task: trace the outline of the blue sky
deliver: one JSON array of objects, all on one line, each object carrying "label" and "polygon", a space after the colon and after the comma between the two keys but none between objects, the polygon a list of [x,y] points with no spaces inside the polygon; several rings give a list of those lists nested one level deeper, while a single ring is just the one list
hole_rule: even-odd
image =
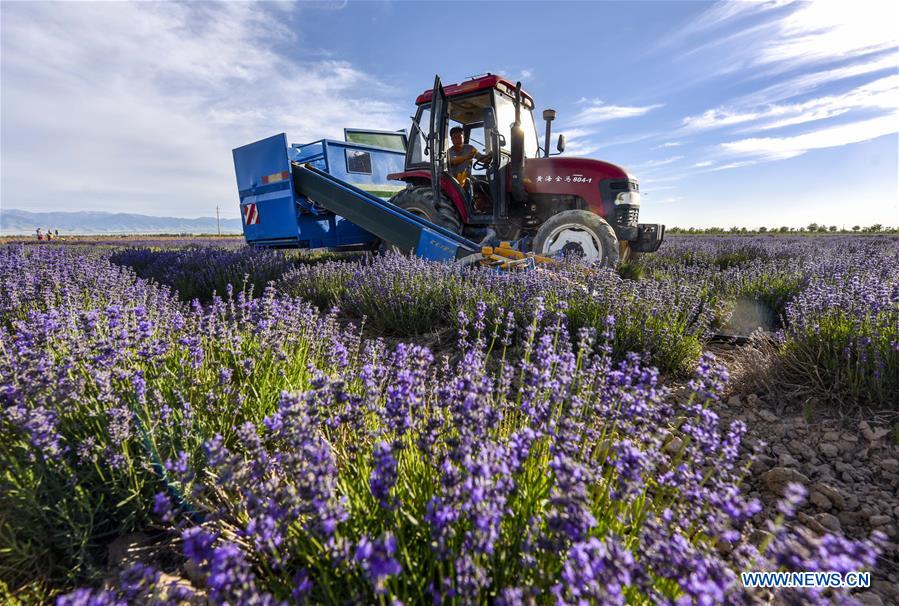
[{"label": "blue sky", "polygon": [[407,128],[415,96],[429,86],[437,72],[447,84],[489,71],[521,80],[541,109],[552,106],[559,113],[553,131],[567,134],[567,154],[599,158],[622,165],[639,178],[645,195],[642,220],[682,226],[799,226],[814,222],[839,225],[899,224],[899,27],[899,2],[813,2],[379,3],[2,3],[0,23],[0,206],[30,210],[101,210],[190,217],[213,215],[218,204],[224,216],[237,217],[237,196],[230,150],[235,147],[284,130],[295,144],[323,137],[341,138],[344,126],[390,129]]}]

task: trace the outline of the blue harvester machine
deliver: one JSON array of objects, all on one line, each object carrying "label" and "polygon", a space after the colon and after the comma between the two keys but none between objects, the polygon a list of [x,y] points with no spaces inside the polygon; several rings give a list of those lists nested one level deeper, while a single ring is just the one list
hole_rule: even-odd
[{"label": "blue harvester machine", "polygon": [[386,174],[402,171],[405,151],[359,143],[326,139],[303,145],[288,145],[286,135],[282,133],[233,150],[245,239],[250,246],[281,248],[328,248],[334,250],[374,248],[382,241],[423,258],[438,261],[453,261],[482,254],[480,245],[392,204],[377,194],[389,197],[401,188],[390,184]]}]

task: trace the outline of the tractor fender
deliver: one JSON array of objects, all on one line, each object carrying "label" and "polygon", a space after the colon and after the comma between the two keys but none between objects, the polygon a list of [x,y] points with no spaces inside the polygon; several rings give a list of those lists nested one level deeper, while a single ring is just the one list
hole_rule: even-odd
[{"label": "tractor fender", "polygon": [[[440,183],[442,192],[448,197],[456,208],[463,223],[467,223],[469,216],[461,188],[455,180],[447,174],[441,175]],[[391,180],[396,180],[405,181],[411,183],[431,183],[431,175],[429,171],[425,170],[414,170],[388,174],[387,178]]]}]

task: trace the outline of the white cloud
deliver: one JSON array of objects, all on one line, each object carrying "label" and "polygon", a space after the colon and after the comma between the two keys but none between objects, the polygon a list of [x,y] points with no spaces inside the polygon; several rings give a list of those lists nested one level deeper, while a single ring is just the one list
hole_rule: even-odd
[{"label": "white cloud", "polygon": [[[630,106],[608,105],[598,100],[588,101],[591,105],[580,112],[571,120],[570,124],[574,126],[583,126],[596,124],[607,121],[626,118],[641,116],[652,110],[663,106],[663,104],[656,104],[645,106]],[[582,98],[582,102],[587,101]]]},{"label": "white cloud", "polygon": [[565,129],[560,133],[565,135],[566,143],[565,155],[570,156],[587,156],[599,149],[599,145],[594,142],[592,138],[597,132],[593,130],[587,129],[569,128],[571,129]]},{"label": "white cloud", "polygon": [[748,166],[752,165],[757,164],[757,160],[749,160],[745,161],[741,161],[733,162],[722,165],[709,169],[711,171],[717,171],[726,170]]},{"label": "white cloud", "polygon": [[680,160],[685,157],[681,155],[659,160],[652,160],[641,163],[634,166],[635,169],[641,170],[663,166],[671,164]]},{"label": "white cloud", "polygon": [[845,79],[887,70],[896,71],[899,66],[899,59],[894,51],[879,56],[836,68],[806,73],[777,83],[734,100],[733,104],[748,106],[771,103],[801,95],[812,91],[824,85],[838,82]]},{"label": "white cloud", "polygon": [[778,35],[772,37],[756,56],[756,62],[763,64],[779,64],[784,67],[833,60],[896,48],[899,43],[899,28],[895,27],[899,19],[899,5],[893,2],[885,2],[873,0],[850,2],[831,0],[822,0],[814,2],[795,3],[796,9],[778,21]]},{"label": "white cloud", "polygon": [[[4,5],[2,28],[2,149],[4,206],[37,209],[73,208],[145,212],[150,214],[209,215],[216,205],[236,217],[237,200],[230,150],[235,147],[286,130],[292,143],[330,136],[341,138],[344,125],[388,129],[405,127],[409,99],[397,99],[397,91],[343,61],[323,60],[297,62],[273,49],[298,44],[296,37],[282,26],[278,11],[295,10],[290,6],[231,3],[201,4],[153,3],[19,3]],[[51,164],[53,179],[45,176]]]},{"label": "white cloud", "polygon": [[720,144],[723,150],[733,154],[759,156],[764,159],[783,159],[798,156],[810,150],[836,147],[864,141],[899,132],[899,112],[894,112],[887,115],[867,120],[838,125],[791,137],[779,137],[749,138]]},{"label": "white cloud", "polygon": [[783,1],[760,2],[750,1],[724,1],[716,2],[707,9],[689,21],[674,29],[673,33],[662,40],[659,45],[663,47],[689,40],[707,37],[710,31],[725,25],[733,26],[739,20],[759,14],[791,3],[791,0]]},{"label": "white cloud", "polygon": [[893,75],[875,81],[859,87],[842,95],[833,95],[778,108],[781,114],[796,114],[794,115],[758,126],[762,130],[769,130],[828,118],[844,114],[852,110],[865,109],[882,109],[887,110],[899,107],[899,75]]},{"label": "white cloud", "polygon": [[701,168],[708,167],[714,164],[714,161],[710,161],[709,160],[705,161],[702,161],[698,162],[693,165],[694,168]]},{"label": "white cloud", "polygon": [[691,116],[685,117],[682,121],[682,125],[686,131],[695,131],[716,128],[738,124],[755,120],[761,117],[761,114],[757,112],[737,111],[724,108],[717,108],[708,110],[697,116]]},{"label": "white cloud", "polygon": [[704,130],[769,119],[769,122],[752,126],[749,130],[770,130],[835,117],[854,110],[871,109],[888,110],[899,106],[899,75],[891,75],[865,84],[842,94],[826,96],[792,104],[768,104],[760,107],[742,108],[721,107],[708,110],[697,116],[685,117],[682,122],[684,129],[688,131]]},{"label": "white cloud", "polygon": [[668,148],[680,146],[682,144],[679,142],[666,142],[664,143],[653,148],[653,149]]}]

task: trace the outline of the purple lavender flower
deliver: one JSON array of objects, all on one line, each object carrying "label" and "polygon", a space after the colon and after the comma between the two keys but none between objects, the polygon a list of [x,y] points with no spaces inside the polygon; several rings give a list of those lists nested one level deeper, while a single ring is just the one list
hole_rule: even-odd
[{"label": "purple lavender flower", "polygon": [[357,545],[353,559],[364,571],[376,593],[381,594],[386,593],[386,583],[389,578],[398,575],[402,572],[402,567],[393,557],[396,551],[396,540],[392,533],[386,533],[380,538],[373,540],[366,536],[362,537]]},{"label": "purple lavender flower", "polygon": [[397,462],[393,453],[393,447],[385,441],[380,441],[375,446],[373,455],[374,461],[373,468],[370,476],[369,483],[372,495],[376,498],[383,507],[390,507],[389,493],[396,482],[397,474]]}]

